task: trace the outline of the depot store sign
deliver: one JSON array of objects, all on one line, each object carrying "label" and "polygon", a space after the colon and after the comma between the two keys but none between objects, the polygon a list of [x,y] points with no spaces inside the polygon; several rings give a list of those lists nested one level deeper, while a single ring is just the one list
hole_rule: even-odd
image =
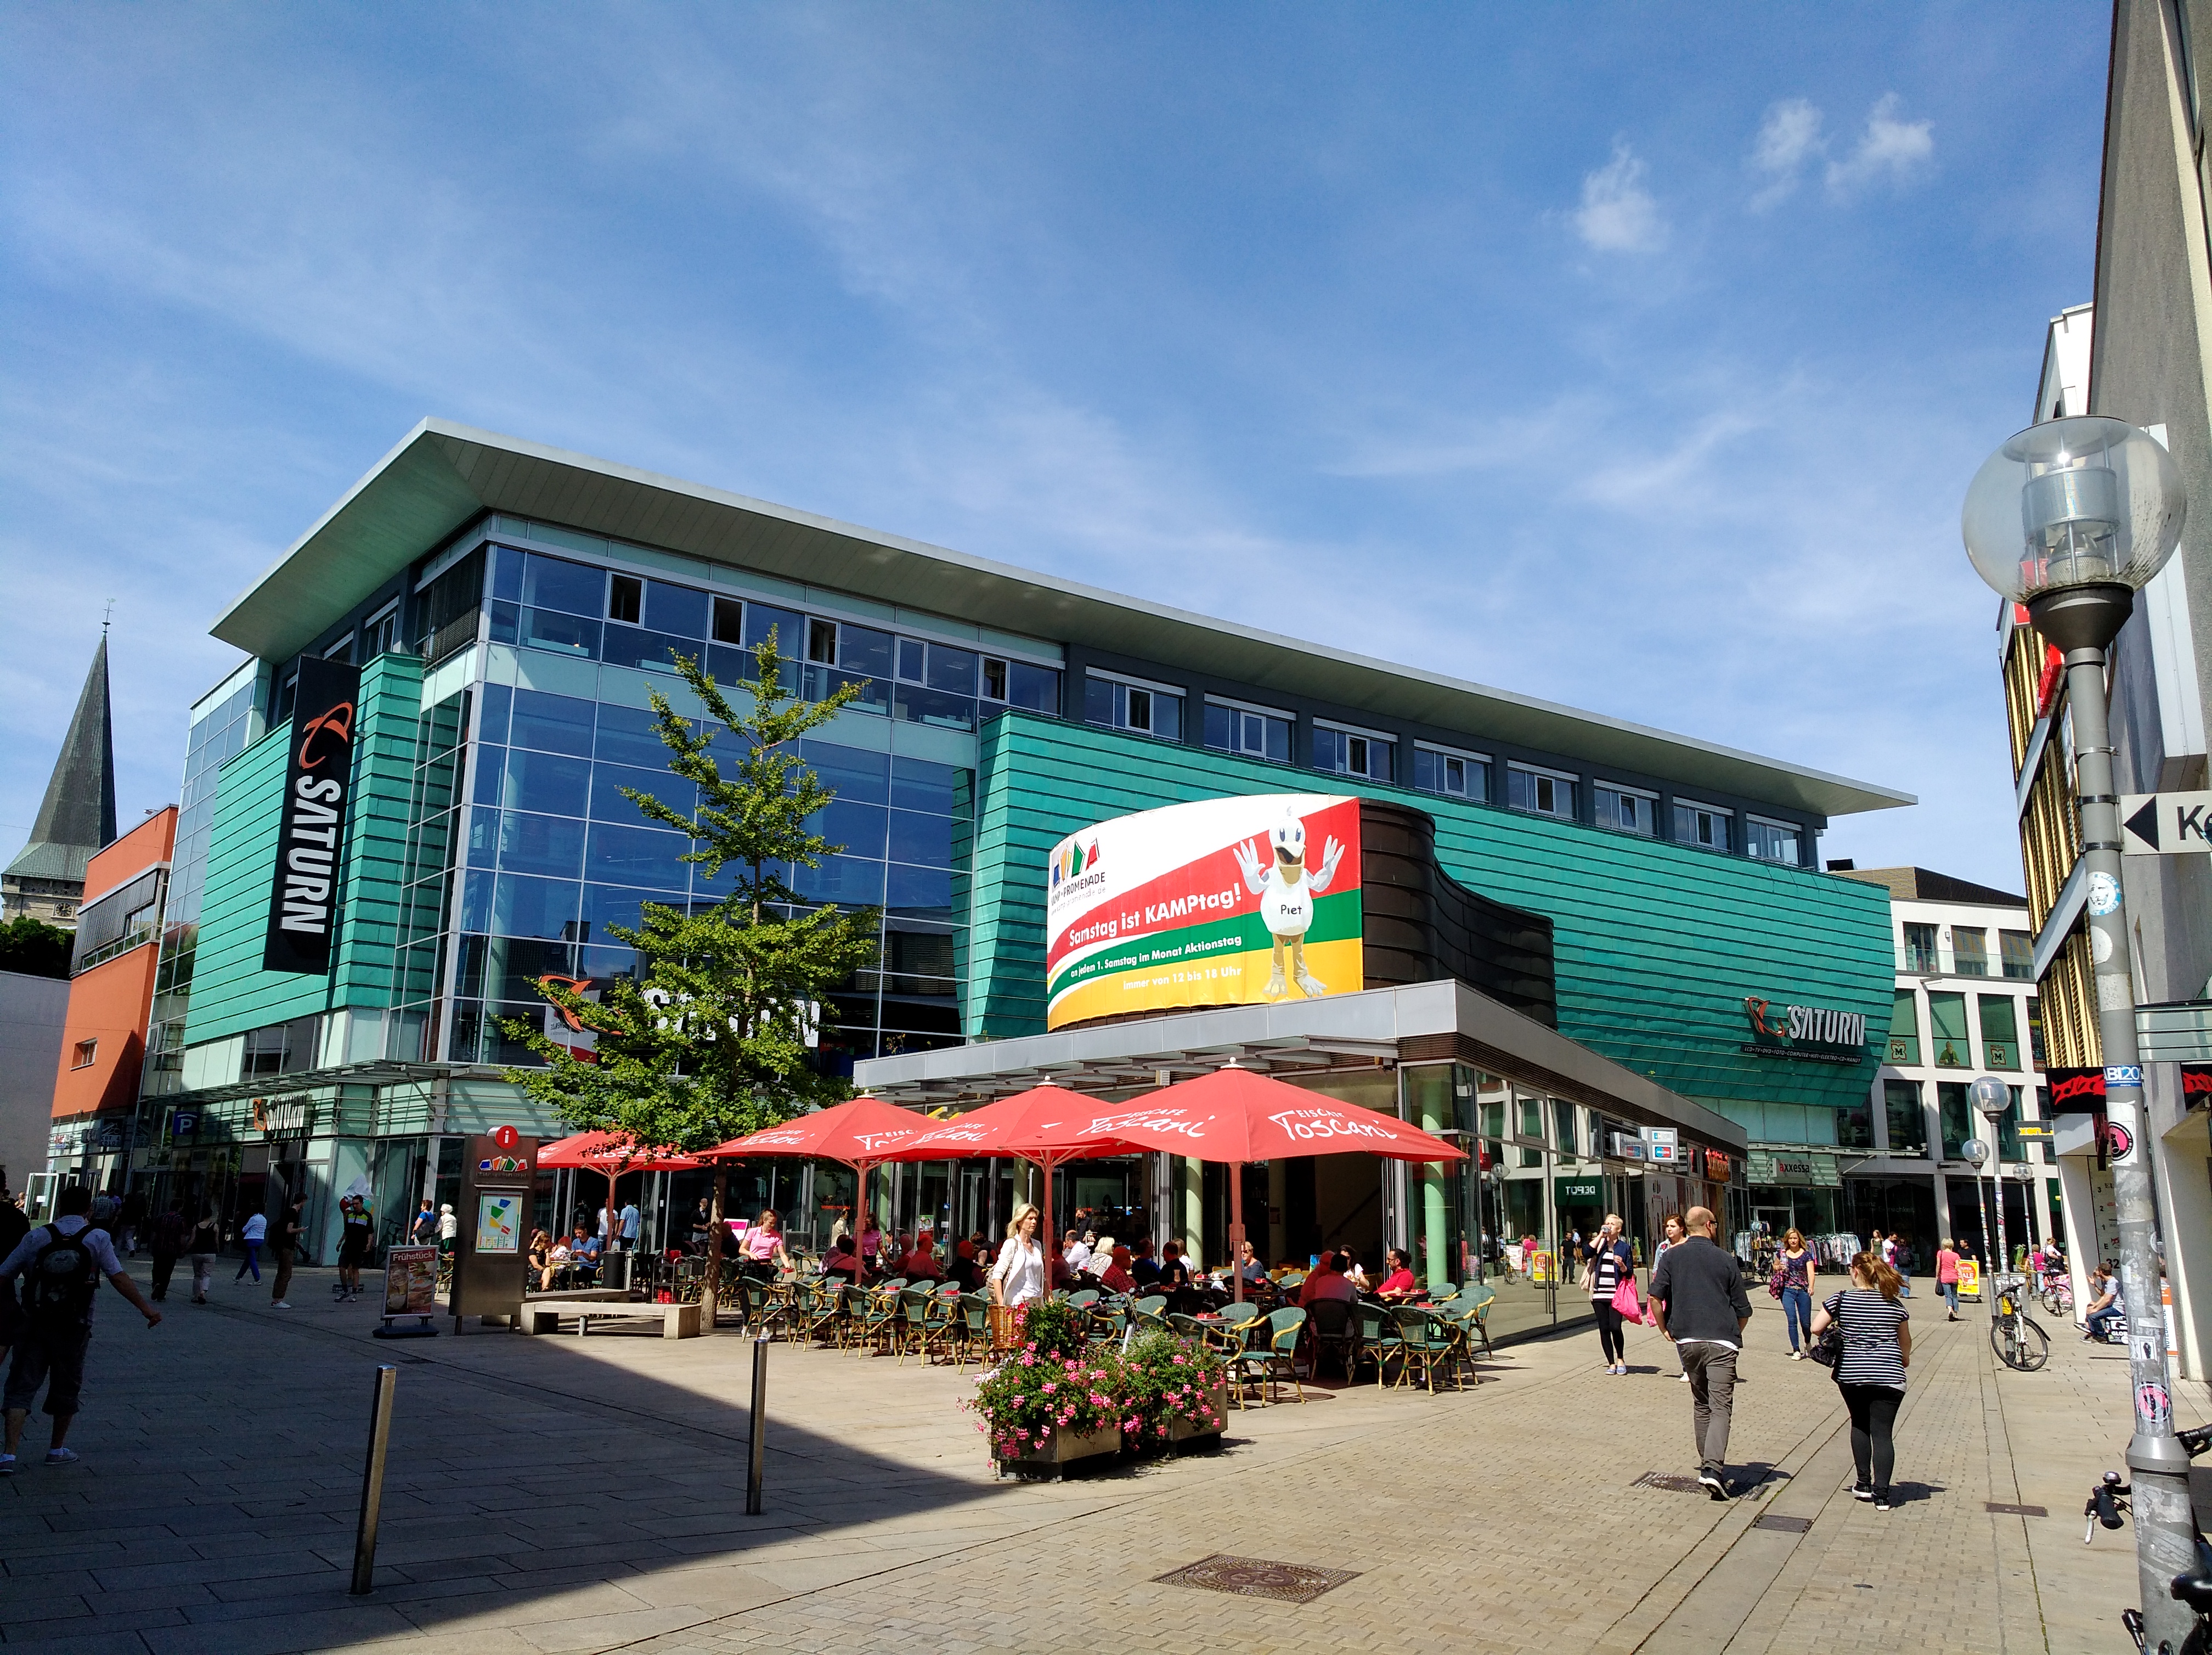
[{"label": "depot store sign", "polygon": [[1341,795],[1266,794],[1196,801],[1109,820],[1071,835],[1053,849],[1048,868],[1048,1028],[1139,1012],[1279,1001],[1363,989],[1358,800]]}]

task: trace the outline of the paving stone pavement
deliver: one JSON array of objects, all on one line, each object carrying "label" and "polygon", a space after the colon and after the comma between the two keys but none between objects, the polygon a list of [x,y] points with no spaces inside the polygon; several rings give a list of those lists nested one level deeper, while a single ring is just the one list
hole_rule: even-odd
[{"label": "paving stone pavement", "polygon": [[[1224,1451],[1049,1485],[994,1481],[960,1402],[974,1373],[777,1346],[773,1349],[767,1513],[743,1513],[750,1342],[734,1336],[675,1342],[629,1332],[535,1341],[488,1332],[392,1344],[370,1339],[371,1307],[331,1303],[325,1273],[303,1272],[290,1313],[225,1281],[209,1308],[174,1300],[153,1331],[111,1299],[102,1304],[74,1468],[30,1467],[0,1487],[0,1642],[112,1655],[271,1655],[311,1648],[529,1655],[542,1652],[1308,1650],[1540,1652],[2124,1650],[2117,1611],[2136,1599],[2128,1535],[2080,1544],[2080,1500],[2124,1445],[2125,1362],[2064,1334],[2044,1373],[1997,1372],[1975,1315],[1952,1327],[1917,1300],[1913,1387],[1899,1427],[1901,1508],[1886,1515],[1853,1501],[1844,1415],[1823,1369],[1785,1360],[1778,1317],[1753,1320],[1732,1448],[1762,1487],[1733,1505],[1632,1483],[1643,1473],[1693,1470],[1686,1396],[1663,1341],[1632,1334],[1630,1377],[1601,1373],[1590,1332],[1507,1348],[1465,1395],[1310,1387],[1308,1402],[1234,1413]],[[380,1360],[401,1367],[375,1591],[347,1594],[371,1373]],[[1305,1605],[1158,1585],[1154,1577],[1219,1552],[1356,1571],[1357,1577]],[[1991,1516],[1988,1500],[2047,1506],[2044,1518]],[[2184,1385],[2184,1417],[2212,1417],[2212,1396]],[[1756,1526],[1767,1514],[1805,1519],[1804,1531]]]}]

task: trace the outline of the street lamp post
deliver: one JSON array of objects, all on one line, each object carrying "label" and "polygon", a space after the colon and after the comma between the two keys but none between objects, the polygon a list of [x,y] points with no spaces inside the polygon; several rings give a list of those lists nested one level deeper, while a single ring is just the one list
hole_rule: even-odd
[{"label": "street lamp post", "polygon": [[2128,1344],[2134,1430],[2127,1456],[2133,1479],[2142,1609],[2151,1648],[2164,1638],[2179,1648],[2191,1632],[2190,1611],[2170,1596],[2170,1582],[2195,1564],[2187,1457],[2173,1434],[2170,1382],[2157,1308],[2161,1303],[2156,1210],[2143,1132],[2142,1085],[2122,875],[2121,844],[2106,685],[2106,649],[2131,611],[2134,593],[2155,575],[2179,540],[2187,504],[2179,470],[2161,443],[2124,421],[2090,416],[2051,420],[2015,434],[1984,463],[1969,488],[1962,514],[1962,538],[1978,575],[2002,597],[2025,607],[2037,631],[2062,653],[2072,715],[2081,854],[2104,1074],[2109,1151],[2121,1239],[2121,1278],[2131,1316]]},{"label": "street lamp post", "polygon": [[[1988,1123],[1990,1140],[1988,1148],[1991,1166],[1992,1194],[1996,1208],[1996,1259],[2000,1275],[2010,1274],[2011,1259],[2003,1208],[2000,1122],[2012,1107],[2011,1088],[1995,1076],[1984,1076],[1972,1082],[1968,1089],[1970,1101]],[[1992,1294],[1993,1315],[1996,1300]]]},{"label": "street lamp post", "polygon": [[1971,1139],[1960,1146],[1960,1154],[1972,1167],[1979,1217],[1980,1244],[1984,1256],[1981,1268],[1980,1296],[1983,1302],[1990,1305],[1994,1316],[1995,1292],[1990,1256],[1992,1253],[1988,1204],[1983,1186],[1982,1169],[1989,1157],[1989,1148],[1978,1139]]}]

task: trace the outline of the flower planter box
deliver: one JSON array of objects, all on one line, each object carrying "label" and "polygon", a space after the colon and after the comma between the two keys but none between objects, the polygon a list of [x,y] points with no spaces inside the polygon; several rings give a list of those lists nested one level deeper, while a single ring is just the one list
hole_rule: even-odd
[{"label": "flower planter box", "polygon": [[1120,1454],[1122,1437],[1118,1424],[1110,1424],[1085,1435],[1055,1428],[1045,1446],[1018,1458],[996,1462],[1000,1471],[1022,1476],[1056,1480],[1065,1476],[1068,1466],[1091,1458]]},{"label": "flower planter box", "polygon": [[1217,1384],[1207,1398],[1213,1415],[1221,1424],[1211,1427],[1205,1427],[1177,1416],[1170,1420],[1170,1451],[1180,1453],[1218,1448],[1226,1423],[1228,1402],[1226,1382]]}]

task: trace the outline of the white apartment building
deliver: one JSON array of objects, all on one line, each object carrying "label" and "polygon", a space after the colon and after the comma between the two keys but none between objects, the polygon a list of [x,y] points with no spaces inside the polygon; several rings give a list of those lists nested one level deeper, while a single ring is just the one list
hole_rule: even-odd
[{"label": "white apartment building", "polygon": [[[1916,867],[1860,870],[1830,863],[1830,871],[1889,888],[1897,973],[1892,1024],[1863,1110],[1838,1119],[1838,1148],[1859,1153],[1841,1168],[1860,1227],[1905,1232],[1911,1238],[1920,1269],[1930,1267],[1936,1242],[1948,1236],[1971,1244],[1978,1257],[1991,1257],[1998,1228],[1994,1204],[2001,1190],[2007,1243],[2058,1238],[2075,1259],[2086,1256],[2067,1226],[2078,1208],[2086,1214],[2094,1199],[2088,1180],[2070,1190],[2051,1143],[2021,1138],[2019,1125],[2051,1119],[2028,912],[2024,898]],[[1977,1176],[1961,1152],[1966,1141],[1993,1136],[1968,1102],[1967,1087],[1983,1074],[1995,1075],[2010,1086],[2014,1105],[1994,1135],[1995,1159]]]}]

